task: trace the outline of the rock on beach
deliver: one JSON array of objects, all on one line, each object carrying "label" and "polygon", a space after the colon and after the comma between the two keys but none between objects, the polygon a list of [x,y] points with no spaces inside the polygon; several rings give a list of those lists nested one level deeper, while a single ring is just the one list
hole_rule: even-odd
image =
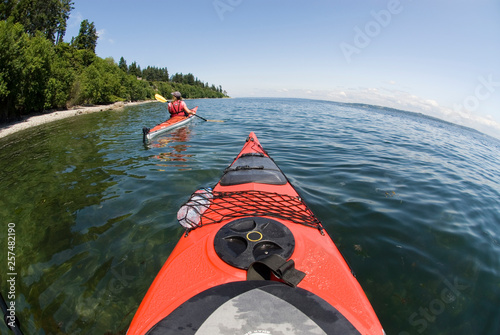
[{"label": "rock on beach", "polygon": [[149,102],[151,101],[141,101],[139,102],[118,102],[109,105],[89,106],[77,106],[71,109],[58,111],[40,115],[30,116],[25,119],[18,122],[2,125],[0,123],[0,138],[2,138],[22,130],[58,120],[70,117],[104,111],[114,110],[118,110],[126,106],[140,104]]}]

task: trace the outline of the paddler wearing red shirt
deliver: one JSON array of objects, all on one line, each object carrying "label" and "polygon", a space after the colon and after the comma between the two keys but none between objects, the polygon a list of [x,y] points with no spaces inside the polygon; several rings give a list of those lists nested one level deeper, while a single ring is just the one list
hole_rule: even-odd
[{"label": "paddler wearing red shirt", "polygon": [[181,93],[178,91],[176,91],[171,93],[173,97],[172,101],[168,103],[168,109],[171,118],[175,116],[187,116],[190,114],[194,114],[187,106],[185,102],[182,99]]}]

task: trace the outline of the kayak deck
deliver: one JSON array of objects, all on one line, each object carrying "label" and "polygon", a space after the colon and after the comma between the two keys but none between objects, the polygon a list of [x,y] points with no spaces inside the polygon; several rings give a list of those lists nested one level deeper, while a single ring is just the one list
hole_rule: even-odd
[{"label": "kayak deck", "polygon": [[[198,335],[226,334],[230,335],[239,334],[294,334],[298,335],[309,334],[359,334],[337,310],[320,298],[301,288],[295,288],[272,281],[239,281],[211,288],[189,300],[152,328],[148,333],[152,335],[174,333],[178,335],[193,334],[195,328]],[[316,313],[309,313],[312,309]]]},{"label": "kayak deck", "polygon": [[[260,333],[284,334],[385,334],[365,294],[341,254],[316,217],[303,201],[283,173],[264,150],[252,132],[241,152],[225,171],[221,179],[213,189],[209,202],[198,223],[194,222],[179,241],[147,292],[130,326],[128,334],[256,334]],[[273,264],[276,260],[280,264],[277,269]]]}]

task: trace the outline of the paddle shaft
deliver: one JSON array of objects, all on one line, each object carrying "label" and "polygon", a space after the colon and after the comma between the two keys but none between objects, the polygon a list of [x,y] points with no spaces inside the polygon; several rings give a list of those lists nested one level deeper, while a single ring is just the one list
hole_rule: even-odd
[{"label": "paddle shaft", "polygon": [[191,114],[205,121],[210,121],[196,114]]},{"label": "paddle shaft", "polygon": [[[155,94],[155,96],[156,100],[162,102],[162,103],[166,103],[169,101],[162,96],[158,94]],[[196,114],[191,114],[205,121],[212,122],[223,122],[225,121],[219,120],[208,120]]]}]

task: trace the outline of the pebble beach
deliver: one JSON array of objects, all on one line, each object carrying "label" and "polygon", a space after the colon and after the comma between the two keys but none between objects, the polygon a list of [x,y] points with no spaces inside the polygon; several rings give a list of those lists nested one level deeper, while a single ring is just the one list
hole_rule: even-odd
[{"label": "pebble beach", "polygon": [[39,115],[25,117],[23,120],[16,122],[5,124],[0,124],[0,138],[2,138],[12,134],[26,129],[62,119],[75,116],[111,110],[119,110],[127,106],[135,105],[149,102],[151,101],[140,101],[136,102],[118,102],[109,105],[87,106],[75,106],[74,108],[66,110],[56,111]]}]

